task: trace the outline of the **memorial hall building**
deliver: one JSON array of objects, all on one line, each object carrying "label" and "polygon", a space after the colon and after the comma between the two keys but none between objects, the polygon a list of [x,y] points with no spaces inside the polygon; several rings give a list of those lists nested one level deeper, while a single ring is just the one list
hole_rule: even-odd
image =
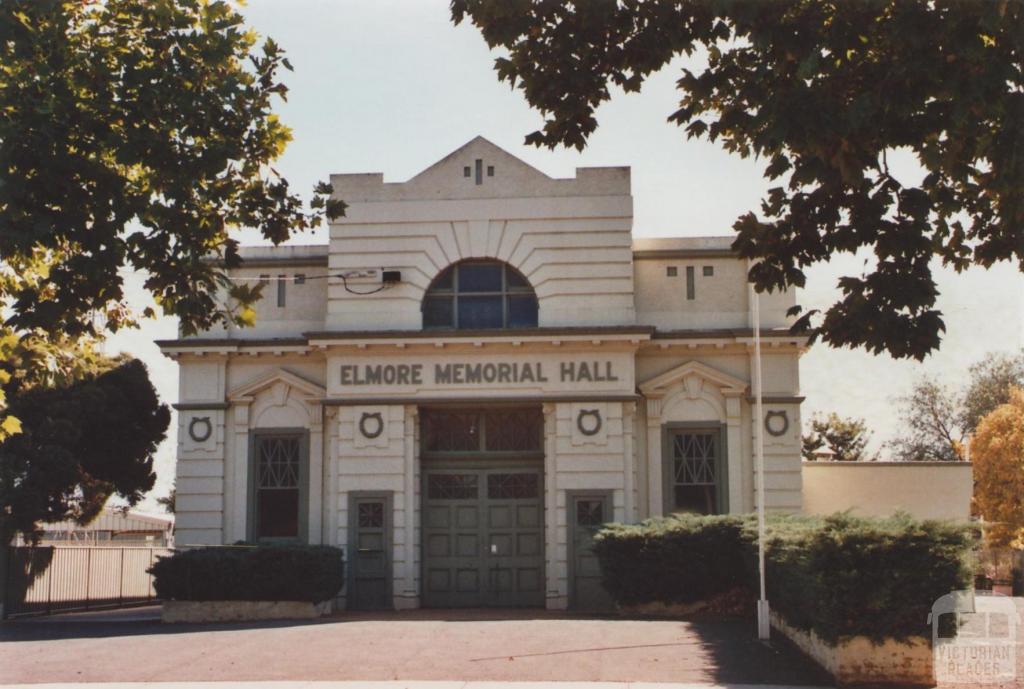
[{"label": "memorial hall building", "polygon": [[345,217],[331,223],[327,245],[245,248],[231,279],[264,283],[254,327],[225,329],[158,343],[179,365],[176,542],[180,545],[270,541],[332,544],[344,549],[349,580],[338,604],[352,608],[520,606],[586,609],[602,604],[598,568],[588,545],[597,526],[677,512],[734,513],[755,510],[755,430],[763,429],[766,508],[793,512],[802,510],[800,358],[807,340],[789,333],[786,310],[795,303],[792,292],[760,296],[764,415],[756,419],[753,395],[754,331],[746,262],[730,249],[731,237],[634,238],[630,168],[579,168],[573,178],[554,179],[479,137],[405,182],[386,182],[381,173],[332,175],[335,196],[350,204]]}]

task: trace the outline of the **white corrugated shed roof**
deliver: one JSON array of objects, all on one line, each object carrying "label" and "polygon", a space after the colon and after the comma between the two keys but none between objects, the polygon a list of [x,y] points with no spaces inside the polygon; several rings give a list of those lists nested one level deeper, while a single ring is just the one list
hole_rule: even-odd
[{"label": "white corrugated shed roof", "polygon": [[162,517],[131,512],[126,514],[119,510],[106,509],[92,522],[84,526],[79,525],[72,521],[67,521],[43,524],[39,525],[43,531],[116,531],[120,532],[131,531],[169,531],[172,527],[174,522],[173,517]]}]

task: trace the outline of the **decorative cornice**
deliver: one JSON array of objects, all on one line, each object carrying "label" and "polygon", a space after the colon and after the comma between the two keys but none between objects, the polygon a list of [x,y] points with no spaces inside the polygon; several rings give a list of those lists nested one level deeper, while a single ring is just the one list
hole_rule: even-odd
[{"label": "decorative cornice", "polygon": [[[689,249],[660,249],[638,250],[631,252],[634,260],[684,259],[719,258],[741,259],[739,253],[730,249],[714,248],[693,248]],[[304,256],[266,256],[258,258],[242,259],[239,268],[274,267],[297,266],[328,266],[328,255],[326,251],[322,255]],[[215,258],[206,258],[202,262],[220,266],[224,266],[223,260]]]},{"label": "decorative cornice", "polygon": [[542,404],[564,402],[634,402],[640,399],[639,395],[610,394],[606,395],[593,394],[589,395],[559,395],[505,396],[483,397],[473,396],[470,390],[466,397],[434,397],[412,396],[333,398],[322,399],[321,404],[328,406],[389,405],[444,406],[455,406],[464,407],[468,405],[476,406],[486,404]]},{"label": "decorative cornice", "polygon": [[324,267],[328,266],[328,257],[326,253],[322,256],[298,257],[269,257],[254,259],[244,259],[238,268],[289,267],[287,266],[304,267],[308,266],[317,267]]},{"label": "decorative cornice", "polygon": [[[477,341],[502,342],[507,340],[532,341],[571,338],[582,340],[597,340],[602,338],[635,340],[641,342],[656,341],[664,346],[670,340],[684,341],[705,340],[731,340],[738,344],[748,344],[753,335],[753,329],[713,329],[659,330],[652,326],[636,325],[615,326],[584,326],[473,330],[390,330],[368,331],[323,331],[307,332],[297,337],[267,338],[206,338],[196,337],[156,340],[156,345],[169,354],[216,350],[222,354],[258,348],[308,347],[312,344],[322,347],[333,343],[364,342],[370,340],[442,341],[447,342]],[[794,344],[805,345],[808,337],[783,328],[761,330],[761,338],[767,340],[789,340]]]},{"label": "decorative cornice", "polygon": [[647,339],[656,331],[652,326],[625,325],[627,326],[586,326],[469,330],[450,330],[444,329],[410,330],[354,331],[334,331],[308,332],[303,334],[309,342],[326,340],[332,341],[378,339],[436,339],[455,340],[506,339],[567,337],[575,336],[588,338],[596,336],[632,336]]},{"label": "decorative cornice", "polygon": [[187,338],[155,340],[155,344],[162,349],[202,349],[227,347],[231,348],[250,347],[299,346],[305,346],[309,343],[306,337],[271,338],[254,338],[250,339],[234,338],[206,338],[192,337]]},{"label": "decorative cornice", "polygon": [[665,249],[641,250],[633,251],[634,260],[684,259],[715,258],[727,258],[740,260],[740,256],[737,252],[730,249],[709,248],[705,249],[695,248],[691,249]]},{"label": "decorative cornice", "polygon": [[[651,339],[655,340],[676,339],[682,340],[701,339],[744,338],[755,336],[752,328],[727,328],[725,329],[707,329],[663,330],[659,329],[654,332]],[[774,328],[770,329],[762,329],[761,334],[762,339],[773,338],[795,338],[806,339],[806,335],[791,332],[788,328]]]},{"label": "decorative cornice", "polygon": [[207,410],[222,410],[227,409],[230,405],[226,402],[191,402],[187,403],[176,403],[171,405],[175,410],[180,411]]},{"label": "decorative cornice", "polygon": [[[312,254],[302,255],[296,255],[290,252],[281,256],[266,255],[247,258],[240,256],[240,263],[232,268],[284,267],[289,266],[327,266],[329,259],[329,247],[325,244],[320,247],[315,247],[322,250]],[[222,258],[210,256],[202,259],[204,263],[224,268],[224,262]],[[265,253],[266,249],[261,247]]]},{"label": "decorative cornice", "polygon": [[[806,396],[767,395],[762,397],[762,402],[765,404],[799,404],[806,400]],[[748,395],[745,400],[750,403],[755,403],[756,399],[753,395]]]}]

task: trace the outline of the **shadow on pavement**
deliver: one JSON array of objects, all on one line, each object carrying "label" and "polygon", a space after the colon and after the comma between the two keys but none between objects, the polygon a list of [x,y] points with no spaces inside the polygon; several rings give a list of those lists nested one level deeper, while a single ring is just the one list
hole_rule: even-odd
[{"label": "shadow on pavement", "polygon": [[267,629],[298,626],[314,626],[340,621],[330,617],[313,620],[284,620],[190,624],[165,624],[160,621],[160,606],[150,606],[142,608],[58,614],[10,619],[0,624],[0,642],[41,641],[86,638],[111,638],[128,636],[182,634],[201,632],[234,631],[253,629]]},{"label": "shadow on pavement", "polygon": [[[157,606],[128,610],[69,614],[13,620],[0,625],[0,642],[26,642],[199,634],[308,627],[314,636],[331,635],[331,630],[355,623],[368,624],[394,622],[455,623],[479,623],[566,620],[611,624],[624,621],[621,635],[614,631],[602,644],[584,640],[574,644],[571,636],[550,650],[531,651],[516,655],[496,638],[493,654],[484,650],[476,656],[464,658],[466,672],[487,674],[490,668],[509,661],[550,662],[572,666],[575,658],[636,653],[687,660],[687,668],[719,684],[832,685],[829,676],[777,633],[769,645],[756,640],[754,621],[735,619],[689,621],[610,615],[580,615],[554,611],[521,609],[421,610],[378,612],[344,612],[316,620],[296,620],[200,624],[161,624]],[[646,639],[626,632],[638,622],[646,621],[678,625],[686,631],[670,639],[665,637]],[[501,631],[490,625],[485,633],[498,637]],[[379,633],[387,634],[386,623]]]}]

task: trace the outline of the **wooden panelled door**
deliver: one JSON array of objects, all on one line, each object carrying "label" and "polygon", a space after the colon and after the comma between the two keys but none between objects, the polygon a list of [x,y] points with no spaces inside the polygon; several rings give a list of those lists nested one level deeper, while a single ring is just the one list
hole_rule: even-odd
[{"label": "wooden panelled door", "polygon": [[347,608],[353,610],[380,610],[392,608],[391,593],[391,581],[392,573],[390,548],[391,538],[390,518],[391,504],[390,496],[386,494],[368,495],[355,493],[350,496],[349,512],[350,516],[350,544]]},{"label": "wooden panelled door", "polygon": [[598,560],[593,551],[593,538],[602,525],[613,520],[611,493],[598,491],[591,493],[569,493],[570,569],[572,577],[570,593],[570,604],[573,610],[593,612],[611,611],[615,608],[613,602],[601,583],[601,572]]},{"label": "wooden panelled door", "polygon": [[425,471],[423,519],[424,569],[424,605],[430,607],[540,607],[544,606],[543,472],[541,468],[516,466],[490,469],[472,468],[429,469]]}]

